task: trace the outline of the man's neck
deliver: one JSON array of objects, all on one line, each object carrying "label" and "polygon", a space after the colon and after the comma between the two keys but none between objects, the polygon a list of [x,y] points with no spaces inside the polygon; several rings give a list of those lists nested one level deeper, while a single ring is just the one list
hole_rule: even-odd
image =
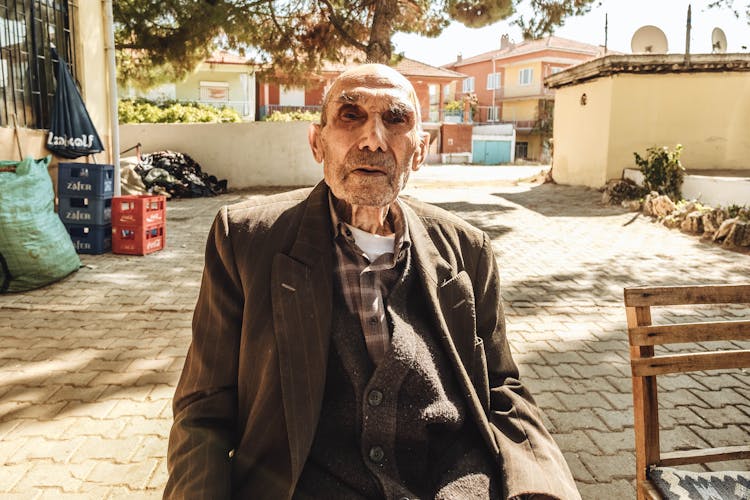
[{"label": "man's neck", "polygon": [[334,207],[339,217],[352,226],[372,234],[387,236],[395,233],[395,229],[392,224],[388,216],[390,210],[390,206],[381,207],[349,204],[342,200],[334,198]]}]

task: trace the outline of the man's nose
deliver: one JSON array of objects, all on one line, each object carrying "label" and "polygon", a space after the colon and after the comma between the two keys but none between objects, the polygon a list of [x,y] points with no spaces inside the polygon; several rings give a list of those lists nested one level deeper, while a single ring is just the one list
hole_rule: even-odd
[{"label": "man's nose", "polygon": [[368,120],[364,128],[362,138],[359,145],[360,150],[366,148],[372,151],[377,151],[378,149],[384,152],[388,150],[387,143],[385,139],[386,135],[386,131],[381,117],[376,115]]}]

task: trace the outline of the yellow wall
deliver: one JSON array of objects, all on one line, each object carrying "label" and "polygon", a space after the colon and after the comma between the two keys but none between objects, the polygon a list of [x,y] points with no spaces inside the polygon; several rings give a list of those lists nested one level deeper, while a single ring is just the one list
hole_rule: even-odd
[{"label": "yellow wall", "polygon": [[502,105],[502,120],[507,121],[515,121],[519,120],[523,121],[536,120],[538,117],[538,98],[533,98],[535,99],[516,101],[504,101]]},{"label": "yellow wall", "polygon": [[[635,167],[633,153],[638,151],[642,156],[648,147],[683,145],[682,164],[688,170],[750,169],[750,86],[750,72],[651,74],[622,74],[556,89],[553,178],[560,183],[600,187],[609,179],[621,177],[624,168]],[[579,104],[580,95],[585,92],[588,98],[586,107]]]},{"label": "yellow wall", "polygon": [[[557,89],[555,96],[552,175],[556,182],[563,184],[585,185],[596,187],[602,186],[607,181],[606,168],[608,160],[611,112],[612,80],[607,78],[595,80],[574,86],[568,86]],[[581,95],[586,93],[586,106],[580,105]]]},{"label": "yellow wall", "polygon": [[[507,98],[512,97],[528,95],[538,95],[541,90],[542,66],[541,60],[530,62],[524,62],[503,66],[505,72],[503,84],[503,97]],[[532,80],[529,85],[519,85],[519,72],[526,68],[533,68]]]},{"label": "yellow wall", "polygon": [[657,75],[617,75],[613,81],[613,115],[607,173],[609,178],[619,177],[623,168],[634,167],[633,151],[643,155],[649,146],[674,146],[679,143],[683,145],[682,164],[687,169],[711,170],[716,169],[750,169],[750,72],[730,72],[726,73],[708,73]]},{"label": "yellow wall", "polygon": [[237,65],[226,65],[216,64],[213,68],[209,68],[208,64],[204,63],[199,66],[197,71],[191,74],[182,82],[176,84],[175,88],[175,92],[177,99],[195,100],[200,100],[200,81],[208,81],[227,82],[229,85],[229,101],[244,101],[245,97],[240,80],[240,73],[251,74],[252,72],[248,67]]}]

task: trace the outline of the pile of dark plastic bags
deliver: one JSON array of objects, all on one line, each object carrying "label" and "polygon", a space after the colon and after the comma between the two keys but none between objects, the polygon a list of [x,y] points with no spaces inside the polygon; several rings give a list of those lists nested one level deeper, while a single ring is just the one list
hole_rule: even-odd
[{"label": "pile of dark plastic bags", "polygon": [[171,197],[188,198],[213,196],[227,192],[227,180],[219,180],[214,176],[203,172],[199,164],[189,156],[182,153],[170,151],[160,151],[142,155],[141,160],[135,168],[135,172],[140,176],[147,189],[151,192],[168,193]]}]

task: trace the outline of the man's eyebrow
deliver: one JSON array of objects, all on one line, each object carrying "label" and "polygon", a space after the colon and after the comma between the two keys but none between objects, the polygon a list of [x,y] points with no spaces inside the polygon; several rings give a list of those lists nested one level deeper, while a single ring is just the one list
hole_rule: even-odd
[{"label": "man's eyebrow", "polygon": [[356,103],[360,98],[360,93],[355,93],[344,91],[343,90],[336,100],[337,102],[344,103]]},{"label": "man's eyebrow", "polygon": [[399,103],[394,103],[390,105],[389,110],[391,113],[404,115],[414,112],[413,107],[404,103],[397,102]]}]

